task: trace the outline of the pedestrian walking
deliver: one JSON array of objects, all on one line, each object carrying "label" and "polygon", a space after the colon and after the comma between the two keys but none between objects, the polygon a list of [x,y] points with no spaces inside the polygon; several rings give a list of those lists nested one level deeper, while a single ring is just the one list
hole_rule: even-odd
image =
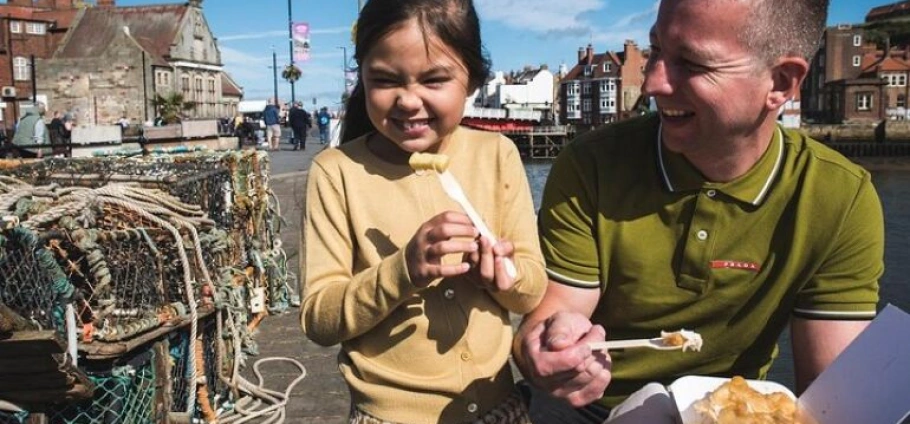
[{"label": "pedestrian walking", "polygon": [[317,124],[319,132],[320,144],[327,144],[329,141],[329,131],[330,127],[331,117],[327,109],[327,107],[323,106],[316,115]]},{"label": "pedestrian walking", "polygon": [[311,127],[311,116],[302,106],[301,102],[297,101],[292,106],[288,114],[288,122],[292,130],[292,142],[294,146],[293,150],[304,150],[307,136],[307,133]]},{"label": "pedestrian walking", "polygon": [[266,131],[266,141],[268,144],[268,150],[275,151],[279,150],[279,145],[281,132],[280,121],[280,112],[277,103],[277,99],[269,99],[263,111],[262,116]]}]

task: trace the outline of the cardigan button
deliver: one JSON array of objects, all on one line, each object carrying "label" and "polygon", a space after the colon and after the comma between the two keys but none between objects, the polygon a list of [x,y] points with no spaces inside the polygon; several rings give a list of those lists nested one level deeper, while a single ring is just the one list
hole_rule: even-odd
[{"label": "cardigan button", "polygon": [[443,295],[446,299],[451,300],[455,298],[455,290],[451,288],[449,288],[445,290]]},{"label": "cardigan button", "polygon": [[477,404],[472,402],[468,404],[467,409],[469,413],[476,413],[478,409],[478,405]]}]

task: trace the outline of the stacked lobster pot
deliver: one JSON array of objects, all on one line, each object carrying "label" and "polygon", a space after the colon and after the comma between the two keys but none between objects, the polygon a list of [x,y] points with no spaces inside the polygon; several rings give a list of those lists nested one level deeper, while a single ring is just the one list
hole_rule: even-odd
[{"label": "stacked lobster pot", "polygon": [[258,353],[250,332],[264,315],[282,311],[295,301],[293,276],[288,270],[278,235],[281,220],[276,199],[268,185],[268,156],[261,152],[245,151],[173,155],[0,162],[0,422],[25,422],[39,413],[51,423],[138,423],[216,421],[217,409],[232,402],[232,382],[245,355]]}]

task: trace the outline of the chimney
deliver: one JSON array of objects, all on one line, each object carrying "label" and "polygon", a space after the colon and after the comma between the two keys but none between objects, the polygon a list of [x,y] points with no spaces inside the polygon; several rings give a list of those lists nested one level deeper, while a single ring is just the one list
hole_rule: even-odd
[{"label": "chimney", "polygon": [[95,5],[99,8],[111,8],[116,7],[116,1],[114,0],[97,0]]},{"label": "chimney", "polygon": [[580,47],[578,51],[578,63],[581,63],[585,58],[585,49],[581,47]]},{"label": "chimney", "polygon": [[593,63],[594,56],[594,52],[592,44],[588,44],[586,50],[586,61],[589,66]]}]

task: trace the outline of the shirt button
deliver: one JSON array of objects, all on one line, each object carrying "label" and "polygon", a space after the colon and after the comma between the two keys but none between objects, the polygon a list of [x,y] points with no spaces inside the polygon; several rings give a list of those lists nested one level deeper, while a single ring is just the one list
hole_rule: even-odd
[{"label": "shirt button", "polygon": [[468,412],[472,413],[476,413],[478,409],[478,407],[476,403],[469,403],[467,407]]},{"label": "shirt button", "polygon": [[463,361],[469,361],[471,358],[471,354],[468,352],[463,352],[460,356]]},{"label": "shirt button", "polygon": [[451,288],[449,288],[444,291],[444,297],[449,300],[454,299],[455,295],[455,290]]},{"label": "shirt button", "polygon": [[703,241],[707,239],[708,237],[708,232],[704,230],[701,230],[697,232],[696,236],[698,239],[699,240]]},{"label": "shirt button", "polygon": [[713,189],[711,189],[707,191],[706,194],[709,198],[714,198],[716,195],[716,191]]}]

